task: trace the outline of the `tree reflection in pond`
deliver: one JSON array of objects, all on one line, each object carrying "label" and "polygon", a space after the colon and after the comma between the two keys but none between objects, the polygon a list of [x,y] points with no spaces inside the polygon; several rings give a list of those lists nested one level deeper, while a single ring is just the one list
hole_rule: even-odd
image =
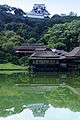
[{"label": "tree reflection in pond", "polygon": [[75,94],[74,92],[67,88],[58,88],[54,91],[52,91],[45,94],[45,98],[47,99],[48,103],[49,103],[56,108],[68,108],[72,111],[76,112],[80,112],[80,95]]},{"label": "tree reflection in pond", "polygon": [[17,73],[15,74],[9,75],[1,74],[0,77],[0,117],[5,117],[9,116],[13,114],[18,114],[22,112],[23,111],[28,109],[32,111],[34,115],[34,117],[44,117],[47,110],[48,111],[50,109],[49,105],[51,104],[54,108],[68,108],[72,111],[76,112],[80,112],[80,76],[77,74],[73,75],[73,74],[64,73],[60,74],[55,73],[49,74],[29,74],[31,75],[24,73]]}]

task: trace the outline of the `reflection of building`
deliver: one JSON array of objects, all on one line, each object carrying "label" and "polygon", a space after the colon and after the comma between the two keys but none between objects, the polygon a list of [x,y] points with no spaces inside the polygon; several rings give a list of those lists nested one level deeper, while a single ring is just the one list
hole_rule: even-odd
[{"label": "reflection of building", "polygon": [[35,18],[43,18],[41,19],[45,18],[49,18],[50,14],[49,13],[46,9],[45,4],[34,4],[34,6],[31,12],[29,14],[28,12],[28,17]]},{"label": "reflection of building", "polygon": [[40,104],[33,104],[27,105],[27,109],[28,107],[31,111],[32,110],[34,117],[44,117],[46,110],[48,110],[49,106],[50,105],[46,105],[42,103],[38,103]]}]

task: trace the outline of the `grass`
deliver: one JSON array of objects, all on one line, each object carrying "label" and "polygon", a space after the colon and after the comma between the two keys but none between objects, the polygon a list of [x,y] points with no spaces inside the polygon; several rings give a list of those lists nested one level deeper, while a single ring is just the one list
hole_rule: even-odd
[{"label": "grass", "polygon": [[24,70],[22,71],[0,71],[0,74],[6,74],[10,75],[16,73],[24,73],[24,72],[28,73],[28,71]]},{"label": "grass", "polygon": [[0,64],[0,69],[3,70],[27,70],[28,68],[28,66],[20,66],[9,63],[5,63],[7,64]]}]

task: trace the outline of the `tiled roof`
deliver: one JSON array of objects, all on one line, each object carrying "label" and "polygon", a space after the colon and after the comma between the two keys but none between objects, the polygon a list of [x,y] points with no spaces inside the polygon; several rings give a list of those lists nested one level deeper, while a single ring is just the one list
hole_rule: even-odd
[{"label": "tiled roof", "polygon": [[70,52],[65,56],[67,57],[80,57],[80,47],[77,47],[75,48]]}]

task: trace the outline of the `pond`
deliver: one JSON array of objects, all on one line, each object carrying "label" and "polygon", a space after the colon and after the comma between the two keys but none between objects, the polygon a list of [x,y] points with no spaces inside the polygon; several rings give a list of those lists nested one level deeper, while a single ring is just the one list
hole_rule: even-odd
[{"label": "pond", "polygon": [[0,74],[0,120],[80,120],[80,74],[78,73],[14,73],[9,75],[7,74]]}]

